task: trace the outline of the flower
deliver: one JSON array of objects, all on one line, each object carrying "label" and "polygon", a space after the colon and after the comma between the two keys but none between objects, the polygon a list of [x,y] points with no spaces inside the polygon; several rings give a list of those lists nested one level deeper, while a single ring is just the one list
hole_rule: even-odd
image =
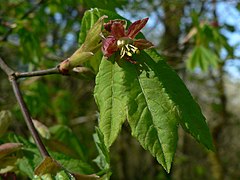
[{"label": "flower", "polygon": [[148,20],[148,18],[138,20],[131,24],[127,30],[126,29],[125,24],[126,26],[126,22],[123,20],[112,20],[107,23],[104,24],[104,28],[107,32],[107,37],[103,39],[102,50],[103,53],[106,58],[108,58],[117,52],[120,52],[120,58],[124,58],[132,63],[136,64],[136,63],[132,58],[133,54],[139,54],[141,50],[153,47],[152,43],[144,39],[135,39],[136,36],[140,31],[146,24]]}]

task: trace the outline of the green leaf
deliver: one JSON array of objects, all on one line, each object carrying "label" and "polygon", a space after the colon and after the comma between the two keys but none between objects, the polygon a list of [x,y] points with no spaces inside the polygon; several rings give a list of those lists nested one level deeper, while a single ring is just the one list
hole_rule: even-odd
[{"label": "green leaf", "polygon": [[23,173],[27,175],[29,178],[33,178],[34,174],[34,167],[32,161],[31,162],[30,158],[24,157],[20,159],[17,161],[17,163],[18,169]]},{"label": "green leaf", "polygon": [[18,160],[16,164],[20,172],[24,173],[25,174],[31,179],[33,178],[34,174],[34,169],[40,162],[42,157],[39,155],[35,153],[38,152],[37,148],[33,149],[29,148],[26,148],[24,152],[23,150],[23,157],[18,159]]},{"label": "green leaf", "polygon": [[8,135],[7,139],[9,139],[7,140],[11,142],[22,143],[24,145],[23,148],[30,148],[28,147],[32,148],[36,148],[36,145],[33,143],[27,140],[21,136],[17,135],[14,133],[9,133],[6,135]]},{"label": "green leaf", "polygon": [[214,150],[214,147],[212,143],[212,138],[204,116],[203,115],[199,106],[193,98],[187,88],[183,82],[176,73],[176,72],[171,69],[164,61],[162,61],[160,56],[153,50],[146,51],[155,62],[153,62],[148,59],[145,63],[149,64],[156,73],[157,71],[159,81],[161,82],[162,86],[169,97],[170,100],[173,101],[177,109],[180,123],[184,130],[188,132],[199,142],[209,149]]},{"label": "green leaf", "polygon": [[[140,64],[134,65],[126,61],[115,63],[112,61],[106,61],[102,60],[96,80],[95,97],[100,110],[100,129],[104,136],[104,140],[108,148],[115,139],[120,130],[122,123],[125,118],[125,111],[126,107],[125,103],[127,102],[127,117],[133,134],[144,148],[150,151],[151,154],[156,157],[159,163],[169,172],[176,148],[177,142],[177,132],[179,122],[185,130],[190,133],[197,140],[208,148],[213,149],[212,139],[207,125],[198,105],[194,100],[184,84],[178,76],[161,58],[154,50],[148,50],[133,58]],[[121,17],[115,13],[104,10],[97,10],[103,15],[108,15],[109,19],[121,19]],[[114,128],[118,131],[111,132]],[[199,58],[198,53],[196,58]],[[196,64],[200,62],[193,62]]]},{"label": "green leaf", "polygon": [[54,153],[53,157],[65,168],[69,171],[75,173],[88,174],[92,174],[94,172],[92,168],[89,164],[82,161],[78,159],[74,159],[70,157],[57,153]]},{"label": "green leaf", "polygon": [[133,136],[137,137],[137,138],[143,147],[152,153],[168,172],[169,172],[176,148],[177,140],[177,126],[179,122],[186,131],[191,133],[193,137],[208,148],[213,150],[213,147],[210,133],[207,125],[199,107],[190,94],[183,82],[177,75],[161,58],[154,50],[147,50],[148,55],[143,53],[135,59],[142,64],[143,70],[138,70],[133,64],[131,69],[126,70],[129,84],[131,88],[128,106],[128,120],[131,127]]},{"label": "green leaf", "polygon": [[65,170],[67,169],[69,172],[85,174],[92,174],[93,172],[93,171],[92,167],[88,164],[78,159],[75,159],[60,153],[55,152],[51,152],[51,154],[52,158],[47,157],[41,162],[35,170],[35,174],[40,175],[48,173],[55,174],[62,169]]},{"label": "green leaf", "polygon": [[71,174],[67,172],[62,170],[63,171],[58,172],[55,177],[55,180],[75,180],[75,179]]},{"label": "green leaf", "polygon": [[97,149],[99,153],[99,156],[95,159],[94,160],[101,170],[109,171],[110,165],[110,160],[108,148],[105,146],[104,141],[104,136],[100,130],[100,129],[96,127],[96,132],[93,136]]},{"label": "green leaf", "polygon": [[62,125],[56,125],[50,128],[49,129],[52,134],[52,139],[54,139],[61,142],[66,145],[76,153],[81,160],[86,161],[86,158],[84,154],[83,148],[81,144],[76,136],[72,131],[71,129],[66,126]]},{"label": "green leaf", "polygon": [[205,69],[208,70],[206,69],[210,66],[214,68],[216,68],[218,64],[218,57],[211,51],[203,46],[199,47],[201,48],[202,57],[202,61],[205,61],[206,66]]},{"label": "green leaf", "polygon": [[167,93],[167,89],[163,85],[161,81],[159,81],[159,71],[153,66],[158,66],[146,53],[140,53],[142,54],[135,59],[143,65],[142,69],[140,69],[135,65],[130,64],[126,71],[127,82],[129,83],[130,88],[128,106],[128,121],[130,125],[132,131],[132,135],[136,137],[142,146],[150,152],[166,170],[169,173],[171,165],[176,149],[178,136],[177,132],[178,118],[177,109],[173,102],[169,97]]},{"label": "green leaf", "polygon": [[198,62],[199,61],[199,57],[200,57],[198,52],[198,48],[196,46],[192,51],[192,52],[188,59],[186,63],[187,63],[186,65],[189,70],[193,71],[198,65],[197,61]]},{"label": "green leaf", "polygon": [[120,8],[124,5],[128,3],[128,1],[126,0],[117,0],[119,1],[105,0],[100,1],[98,0],[94,0],[88,1],[90,0],[84,0],[84,1],[88,7],[92,8],[96,8],[96,7],[104,9],[113,10],[114,12],[115,8]]},{"label": "green leaf", "polygon": [[99,72],[96,78],[96,84],[94,92],[94,96],[99,108],[100,112],[100,116],[99,125],[100,129],[104,136],[104,141],[108,149],[117,137],[121,129],[122,125],[126,119],[126,102],[127,92],[124,83],[124,72],[122,68],[111,58],[111,60],[107,60],[103,58],[100,65]]},{"label": "green leaf", "polygon": [[206,72],[210,66],[211,67],[216,68],[218,64],[218,59],[216,55],[217,54],[215,54],[206,48],[202,45],[197,45],[193,50],[190,56],[187,61],[187,67],[188,69],[193,71],[195,68],[199,67],[202,71]]},{"label": "green leaf", "polygon": [[[88,32],[91,28],[97,21],[101,16],[99,11],[96,9],[91,9],[93,10],[86,11],[84,14],[81,25],[81,30],[79,36],[79,44],[82,45],[84,43]],[[85,63],[85,66],[90,67],[96,72],[98,72],[99,65],[102,57],[102,55],[101,51],[100,51],[96,53],[89,61]]]}]

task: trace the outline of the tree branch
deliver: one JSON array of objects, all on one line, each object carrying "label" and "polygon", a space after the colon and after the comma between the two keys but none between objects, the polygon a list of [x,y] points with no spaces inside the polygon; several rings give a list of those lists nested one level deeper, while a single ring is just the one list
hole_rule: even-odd
[{"label": "tree branch", "polygon": [[11,81],[14,93],[19,104],[25,121],[29,130],[30,131],[35,142],[43,158],[49,156],[50,156],[45,147],[36,129],[30,116],[30,113],[24,101],[17,82],[15,77],[13,75],[10,79],[10,81]]},{"label": "tree branch", "polygon": [[9,76],[13,75],[14,73],[14,71],[3,61],[1,57],[0,58],[0,68]]},{"label": "tree branch", "polygon": [[[14,71],[0,58],[0,68],[7,74],[12,85],[13,90],[17,100],[20,106],[24,119],[31,134],[43,158],[49,156],[50,156],[45,147],[34,125],[31,118],[30,113],[23,99],[19,86],[17,82],[17,77]],[[26,76],[26,73],[22,73],[25,74]],[[39,70],[38,73],[39,75]],[[45,73],[46,75],[46,70]],[[29,74],[28,72],[27,74]],[[33,72],[32,74],[34,74]]]},{"label": "tree branch", "polygon": [[[31,72],[16,72],[12,69],[5,63],[1,57],[0,58],[0,68],[7,74],[12,85],[13,90],[19,105],[25,121],[30,132],[43,158],[49,156],[50,158],[50,156],[45,147],[34,125],[28,108],[24,101],[18,84],[17,81],[18,78],[29,77],[37,76],[41,76],[53,74],[70,75],[70,74],[60,70],[60,65],[59,65],[53,68],[44,70],[40,70]],[[88,75],[90,78],[93,72],[89,69],[84,67],[75,67],[78,69],[73,70],[71,75],[77,75],[82,74]]]},{"label": "tree branch", "polygon": [[34,71],[30,72],[16,72],[15,74],[16,78],[30,77],[37,76],[41,76],[53,74],[63,74],[59,71],[58,67],[54,67],[54,68],[43,70]]}]

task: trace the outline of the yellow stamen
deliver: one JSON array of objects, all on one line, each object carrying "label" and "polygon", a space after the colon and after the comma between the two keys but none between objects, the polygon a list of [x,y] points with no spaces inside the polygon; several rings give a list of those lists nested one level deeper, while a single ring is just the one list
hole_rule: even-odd
[{"label": "yellow stamen", "polygon": [[133,42],[132,41],[130,42],[125,39],[120,39],[117,41],[117,45],[120,50],[120,58],[122,58],[126,55],[127,56],[132,57],[133,54],[139,54],[140,52],[140,51],[136,46],[132,45]]},{"label": "yellow stamen", "polygon": [[132,54],[132,53],[128,51],[126,52],[127,56],[130,56],[131,58]]}]

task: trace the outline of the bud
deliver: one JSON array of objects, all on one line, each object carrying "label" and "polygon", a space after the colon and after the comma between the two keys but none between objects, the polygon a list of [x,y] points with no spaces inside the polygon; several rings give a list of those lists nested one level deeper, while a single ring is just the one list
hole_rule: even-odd
[{"label": "bud", "polygon": [[4,143],[6,144],[1,144],[0,147],[0,159],[5,156],[7,156],[7,155],[12,153],[13,152],[17,151],[18,150],[22,148],[20,147],[24,146],[20,143]]},{"label": "bud", "polygon": [[91,28],[88,32],[84,42],[78,50],[73,53],[73,55],[66,60],[62,62],[59,66],[59,70],[64,74],[68,74],[70,70],[89,60],[90,58],[94,56],[95,53],[99,50],[100,50],[102,44],[101,35],[103,24],[103,20],[108,17],[107,16],[103,16],[98,19],[98,20]]},{"label": "bud", "polygon": [[32,120],[34,125],[38,132],[42,137],[46,139],[50,139],[51,134],[50,133],[49,129],[42,123],[38,121],[33,119],[34,120]]},{"label": "bud", "polygon": [[107,16],[103,16],[98,19],[98,20],[91,28],[88,32],[86,37],[85,41],[81,47],[84,52],[91,52],[95,53],[100,49],[101,45],[101,41],[102,37],[100,36],[102,31],[103,23],[104,19],[108,17]]}]

